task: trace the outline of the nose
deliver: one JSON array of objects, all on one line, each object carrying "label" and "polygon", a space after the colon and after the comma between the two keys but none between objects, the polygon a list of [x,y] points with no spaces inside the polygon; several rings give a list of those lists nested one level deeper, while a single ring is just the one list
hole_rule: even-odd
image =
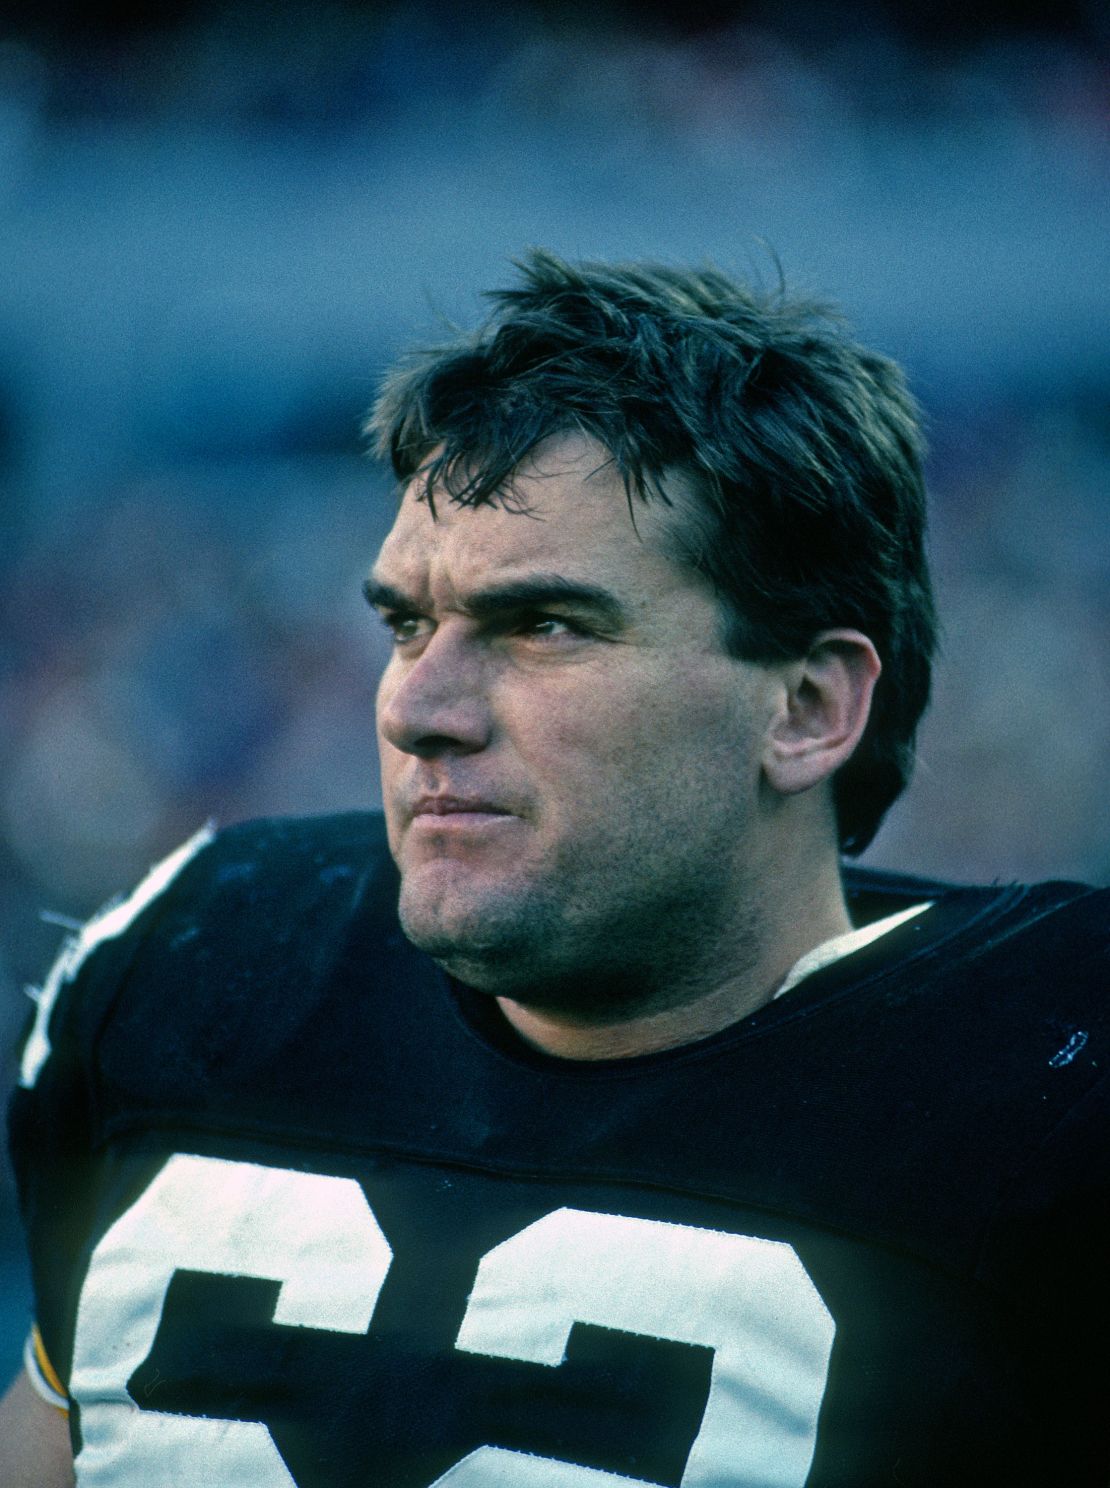
[{"label": "nose", "polygon": [[447,623],[439,627],[413,661],[395,653],[382,678],[377,697],[377,725],[382,739],[401,751],[424,759],[447,754],[467,754],[479,751],[489,744],[492,722],[483,663],[475,649]]}]

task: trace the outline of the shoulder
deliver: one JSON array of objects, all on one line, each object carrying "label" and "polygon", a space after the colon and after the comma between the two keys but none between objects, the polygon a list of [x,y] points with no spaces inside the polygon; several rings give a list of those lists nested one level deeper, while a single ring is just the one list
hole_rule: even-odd
[{"label": "shoulder", "polygon": [[87,941],[125,936],[138,941],[156,933],[167,918],[189,915],[198,935],[209,929],[211,921],[239,914],[246,908],[279,915],[296,904],[335,896],[338,885],[364,886],[371,880],[392,873],[382,817],[377,813],[351,812],[319,817],[264,818],[239,823],[220,830],[206,826],[149,872],[132,894],[102,910],[82,933]]},{"label": "shoulder", "polygon": [[1110,890],[1071,880],[1050,880],[1042,882],[998,881],[988,884],[951,880],[851,862],[844,864],[842,874],[846,896],[865,918],[872,918],[887,905],[891,911],[911,903],[940,899],[954,895],[977,895],[985,900],[1007,898],[1017,892],[1032,904],[1051,906],[1068,904],[1074,901],[1087,900],[1102,907],[1104,914],[1110,901]]},{"label": "shoulder", "polygon": [[1110,975],[1110,890],[1067,881],[985,886],[962,886],[854,870],[848,891],[863,905],[932,901],[931,910],[911,920],[886,952],[880,940],[875,950],[874,1007],[883,1013],[877,1037],[889,1035],[895,1017],[910,1029],[909,1045],[927,1068],[939,1051],[946,1074],[964,1094],[955,1102],[975,1125],[986,1128],[994,1112],[1006,1110],[1006,1130],[1015,1150],[1035,1150],[1064,1130],[1074,1145],[1080,1133],[1103,1154],[1098,1167],[1104,1172],[1110,1101],[1110,1001],[1105,994]]},{"label": "shoulder", "polygon": [[950,1062],[985,1100],[995,1101],[1004,1089],[1024,1093],[1030,1110],[1051,1111],[1099,1084],[1110,1065],[1110,1003],[1105,994],[1110,972],[1110,890],[1064,881],[983,886],[953,885],[855,869],[846,880],[849,901],[863,923],[913,903],[929,902],[932,907],[858,955],[855,972],[872,1016],[881,1013],[875,1037],[889,1035],[892,1016],[915,1029],[910,1043],[918,1050],[948,1048]]},{"label": "shoulder", "polygon": [[[240,934],[245,924],[275,916],[279,921],[300,910],[364,895],[369,884],[393,882],[394,874],[387,847],[383,820],[378,813],[351,812],[319,817],[259,818],[212,833],[162,895],[159,918],[186,915],[197,935],[215,930],[224,920],[234,919]],[[139,928],[149,934],[158,924],[155,916]],[[238,918],[249,910],[249,921]]]},{"label": "shoulder", "polygon": [[309,957],[330,948],[333,936],[357,912],[361,919],[377,910],[391,918],[396,906],[396,873],[388,851],[382,818],[378,814],[354,812],[322,817],[261,819],[236,825],[219,832],[190,861],[164,895],[157,912],[137,928],[142,943],[136,954],[143,961],[157,960],[163,981],[178,963],[195,969],[210,962],[218,948],[223,980],[231,980],[235,964]]},{"label": "shoulder", "polygon": [[[76,1204],[91,1155],[118,1129],[176,1119],[193,1123],[215,1120],[218,1093],[236,1107],[227,1122],[235,1124],[265,1074],[274,1110],[289,1114],[288,1071],[301,1067],[318,1087],[333,1074],[335,1057],[306,1048],[308,1029],[349,1037],[349,990],[376,965],[384,976],[405,976],[413,955],[396,923],[395,875],[379,817],[353,813],[327,818],[253,821],[218,831],[204,829],[152,870],[132,894],[109,905],[65,945],[40,990],[9,1111],[10,1148],[29,1228]],[[390,1002],[363,999],[375,1015]]]},{"label": "shoulder", "polygon": [[35,992],[36,1010],[20,1056],[20,1085],[29,1089],[52,1054],[63,1025],[83,1025],[86,1038],[140,958],[165,970],[214,959],[229,965],[237,945],[242,956],[253,957],[264,943],[286,945],[295,927],[321,929],[327,920],[349,916],[352,904],[377,896],[386,904],[395,903],[394,876],[380,813],[352,812],[322,817],[257,819],[221,829],[206,825],[154,866],[130,893],[112,900],[64,943],[40,989]]},{"label": "shoulder", "polygon": [[191,892],[261,878],[271,889],[294,888],[303,880],[315,878],[325,883],[378,870],[389,857],[381,813],[352,812],[324,816],[260,818],[218,829],[206,828],[205,839],[191,859],[189,872],[178,886],[178,891]]},{"label": "shoulder", "polygon": [[1019,944],[1022,956],[1034,956],[1038,964],[1079,968],[1091,962],[1104,962],[1110,951],[1110,889],[1065,880],[984,885],[963,884],[854,865],[844,870],[845,895],[854,921],[863,925],[915,904],[930,903],[936,912],[921,924],[924,942],[931,942],[939,954],[951,940],[953,952],[980,960],[994,951],[1010,956]]}]

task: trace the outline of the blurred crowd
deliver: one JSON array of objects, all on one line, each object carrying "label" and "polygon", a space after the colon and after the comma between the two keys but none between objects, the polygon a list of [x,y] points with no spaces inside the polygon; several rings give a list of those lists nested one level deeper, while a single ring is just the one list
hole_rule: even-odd
[{"label": "blurred crowd", "polygon": [[[727,267],[816,284],[839,299],[865,335],[906,362],[929,415],[934,556],[945,628],[944,654],[914,785],[869,854],[874,861],[961,878],[1068,876],[1110,881],[1110,520],[1110,375],[1105,208],[1110,180],[1110,73],[1098,6],[1058,6],[1049,26],[1018,5],[976,28],[950,6],[917,6],[912,27],[889,5],[851,7],[852,24],[815,5],[695,8],[679,23],[650,7],[526,5],[477,13],[448,5],[366,6],[171,6],[156,25],[104,24],[58,4],[0,42],[0,638],[0,1041],[9,1048],[30,1005],[21,988],[40,977],[63,931],[207,820],[371,806],[378,800],[371,700],[385,641],[359,597],[359,578],[390,518],[390,486],[360,450],[359,420],[380,369],[407,339],[477,313],[476,288],[505,280],[507,256],[531,240],[571,255],[713,258]],[[10,1364],[23,1294],[6,1180],[0,1182],[0,1373]]]}]

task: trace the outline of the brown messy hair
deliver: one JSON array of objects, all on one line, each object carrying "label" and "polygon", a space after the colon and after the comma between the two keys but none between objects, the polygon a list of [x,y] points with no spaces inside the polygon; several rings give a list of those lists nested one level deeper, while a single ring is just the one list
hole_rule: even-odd
[{"label": "brown messy hair", "polygon": [[864,738],[833,781],[840,847],[849,854],[864,849],[910,776],[916,728],[928,700],[936,626],[924,541],[923,445],[917,409],[897,365],[854,341],[837,315],[820,303],[746,286],[714,268],[678,269],[655,263],[565,262],[549,252],[533,248],[518,262],[519,284],[489,293],[494,312],[477,331],[410,355],[387,377],[367,425],[377,452],[405,485],[417,477],[461,506],[512,500],[512,475],[545,439],[568,432],[585,433],[609,451],[630,500],[669,499],[666,484],[677,476],[693,497],[694,518],[675,524],[678,556],[710,580],[721,601],[728,651],[756,663],[800,658],[821,630],[849,625],[869,635],[884,664]]}]

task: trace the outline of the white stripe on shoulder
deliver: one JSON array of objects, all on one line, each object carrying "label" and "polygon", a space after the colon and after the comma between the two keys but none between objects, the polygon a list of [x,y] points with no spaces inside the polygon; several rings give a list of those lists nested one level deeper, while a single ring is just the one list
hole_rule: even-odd
[{"label": "white stripe on shoulder", "polygon": [[97,946],[124,933],[140,914],[165,890],[186,864],[212,840],[215,834],[214,824],[210,822],[149,871],[129,897],[112,901],[90,919],[79,932],[66,940],[41,989],[31,991],[37,1006],[34,1025],[24,1048],[18,1082],[25,1088],[32,1088],[51,1052],[48,1025],[57,997],[64,986],[73,980],[83,963]]}]

